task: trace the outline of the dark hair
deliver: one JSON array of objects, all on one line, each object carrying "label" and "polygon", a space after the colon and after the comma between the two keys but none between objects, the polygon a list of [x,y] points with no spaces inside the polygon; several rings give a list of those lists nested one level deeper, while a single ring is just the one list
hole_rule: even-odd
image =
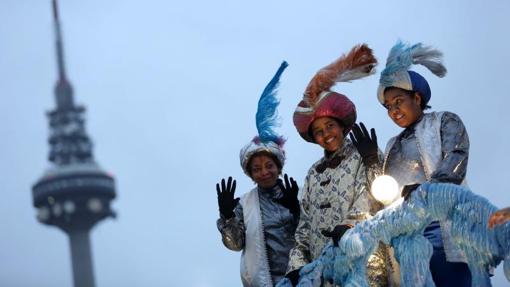
[{"label": "dark hair", "polygon": [[406,94],[412,97],[415,93],[416,94],[420,97],[420,107],[422,111],[428,109],[432,107],[426,104],[423,100],[423,98],[420,92],[416,91],[412,91],[404,89],[397,87],[386,87],[383,93],[385,93],[389,90],[392,89],[396,89],[402,91]]},{"label": "dark hair", "polygon": [[277,156],[272,153],[268,151],[263,150],[253,154],[249,159],[246,166],[246,169],[250,177],[251,177],[252,169],[251,165],[254,158],[261,155],[269,157],[276,165],[280,172],[281,172],[283,167],[281,162],[278,160]]}]

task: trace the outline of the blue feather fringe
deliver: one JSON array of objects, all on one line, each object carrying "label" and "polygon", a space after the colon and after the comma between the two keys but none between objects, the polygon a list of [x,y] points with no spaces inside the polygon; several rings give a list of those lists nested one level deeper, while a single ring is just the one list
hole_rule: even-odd
[{"label": "blue feather fringe", "polygon": [[[379,240],[394,247],[396,259],[400,262],[401,287],[435,287],[429,268],[429,263],[433,247],[423,235],[424,228],[433,221],[451,222],[451,237],[466,256],[472,276],[472,286],[488,287],[492,286],[488,272],[490,266],[495,267],[504,259],[504,273],[510,282],[510,223],[497,226],[493,229],[488,229],[487,224],[489,216],[498,209],[486,199],[475,194],[465,187],[446,183],[425,183],[412,193],[410,199],[400,205],[394,205],[380,211],[371,219],[359,223],[344,234],[337,248],[330,243],[324,248],[321,256],[302,268],[298,286],[319,286],[309,283],[330,280],[341,286],[356,286],[369,287],[365,268],[369,255],[376,249]],[[293,285],[287,280],[281,280],[276,287],[289,287]]]}]

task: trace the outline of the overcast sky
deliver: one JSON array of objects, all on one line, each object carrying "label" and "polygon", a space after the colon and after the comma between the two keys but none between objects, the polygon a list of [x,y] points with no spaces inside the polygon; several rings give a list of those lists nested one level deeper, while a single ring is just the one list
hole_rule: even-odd
[{"label": "overcast sky", "polygon": [[[487,198],[499,207],[510,206],[510,198],[507,185],[510,139],[508,131],[510,94],[508,87],[510,4],[508,0],[396,1],[213,1],[199,0],[177,1],[153,0],[59,0],[68,75],[75,91],[75,101],[87,107],[87,131],[93,141],[96,162],[115,175],[118,197],[112,205],[119,215],[116,220],[105,220],[94,229],[91,237],[97,286],[182,286],[205,287],[240,286],[239,265],[240,253],[229,251],[222,244],[215,223],[218,216],[215,183],[228,175],[237,178],[239,195],[255,186],[243,173],[239,165],[238,150],[256,134],[254,117],[259,94],[284,59],[290,63],[282,78],[279,92],[281,125],[278,131],[287,137],[288,162],[284,169],[301,184],[308,169],[321,155],[321,148],[301,140],[292,123],[292,114],[309,80],[318,69],[329,63],[358,43],[365,42],[374,49],[382,70],[388,51],[398,39],[413,43],[421,41],[444,51],[447,76],[440,80],[421,67],[416,69],[428,79],[432,89],[432,110],[450,110],[461,116],[469,133],[471,144],[468,173],[468,182],[473,191]],[[48,166],[48,123],[45,113],[55,107],[53,91],[57,76],[50,0],[0,0],[0,175],[0,286],[59,287],[72,286],[69,240],[59,229],[38,224],[32,204],[31,188]],[[388,117],[376,99],[378,75],[360,81],[338,85],[334,88],[351,98],[357,106],[359,119],[377,130],[381,149],[400,130]],[[500,267],[493,286],[508,286]]]}]

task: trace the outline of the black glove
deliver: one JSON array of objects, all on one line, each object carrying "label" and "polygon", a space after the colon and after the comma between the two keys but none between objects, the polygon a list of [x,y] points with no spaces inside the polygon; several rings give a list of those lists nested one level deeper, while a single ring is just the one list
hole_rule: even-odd
[{"label": "black glove", "polygon": [[369,136],[368,131],[362,122],[361,121],[359,125],[355,123],[349,136],[354,145],[362,157],[363,161],[366,166],[379,162],[378,153],[377,137],[374,128],[371,128]]},{"label": "black glove", "polygon": [[412,185],[407,185],[403,187],[401,194],[401,195],[404,199],[404,201],[407,201],[409,198],[412,192],[417,189],[420,185],[421,184],[410,184]]},{"label": "black glove", "polygon": [[219,210],[223,217],[227,219],[232,217],[235,215],[233,211],[241,198],[234,198],[234,195],[236,187],[236,180],[232,181],[232,177],[229,177],[226,186],[225,183],[225,179],[222,179],[221,184],[221,191],[220,189],[220,185],[218,182],[216,185],[218,201]]},{"label": "black glove", "polygon": [[326,236],[327,237],[331,237],[333,241],[334,246],[338,247],[338,243],[346,231],[353,227],[352,225],[346,224],[341,224],[343,225],[338,225],[331,231],[323,230],[321,231],[322,235]]},{"label": "black glove", "polygon": [[301,268],[294,270],[290,272],[286,275],[284,276],[287,278],[291,281],[292,285],[293,286],[297,286],[299,281],[299,273],[301,269]]},{"label": "black glove", "polygon": [[298,194],[299,188],[295,180],[290,176],[290,182],[287,174],[284,175],[285,185],[283,184],[282,180],[278,179],[278,185],[282,192],[283,192],[283,196],[275,201],[279,203],[288,209],[295,216],[299,216],[300,212],[300,207],[298,198]]}]

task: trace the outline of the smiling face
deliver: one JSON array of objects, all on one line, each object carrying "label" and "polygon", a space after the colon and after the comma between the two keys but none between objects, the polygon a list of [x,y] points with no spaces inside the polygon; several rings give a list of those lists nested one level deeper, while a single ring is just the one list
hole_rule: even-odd
[{"label": "smiling face", "polygon": [[316,119],[312,124],[311,127],[311,132],[314,139],[316,143],[329,152],[334,152],[338,150],[343,144],[344,140],[344,136],[343,132],[344,130],[343,126],[339,124],[340,123],[333,118],[329,117],[324,117]]},{"label": "smiling face", "polygon": [[266,189],[274,186],[277,182],[278,177],[281,172],[281,167],[279,167],[273,158],[267,155],[263,154],[255,154],[251,159],[249,163],[250,176],[255,183],[261,187]]},{"label": "smiling face", "polygon": [[421,103],[421,98],[419,94],[415,92],[405,90],[398,88],[387,88],[384,93],[384,105],[387,109],[388,116],[400,127],[405,128],[411,125],[417,121],[422,115],[423,111],[420,105]]}]

